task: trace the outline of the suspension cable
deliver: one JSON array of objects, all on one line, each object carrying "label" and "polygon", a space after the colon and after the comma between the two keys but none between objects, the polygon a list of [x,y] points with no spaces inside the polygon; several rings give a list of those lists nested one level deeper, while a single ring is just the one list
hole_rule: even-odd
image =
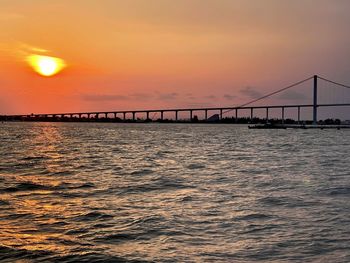
[{"label": "suspension cable", "polygon": [[226,113],[232,111],[236,109],[244,107],[248,105],[256,102],[271,96],[283,91],[284,91],[291,88],[301,84],[313,78],[313,77],[314,76],[310,77],[301,81],[297,82],[293,84],[278,90],[265,95],[261,97],[248,102],[238,106],[233,109],[230,109],[223,112],[224,115]]},{"label": "suspension cable", "polygon": [[349,88],[350,90],[350,86],[336,82],[319,76],[317,77],[327,82],[340,86],[345,88]]}]

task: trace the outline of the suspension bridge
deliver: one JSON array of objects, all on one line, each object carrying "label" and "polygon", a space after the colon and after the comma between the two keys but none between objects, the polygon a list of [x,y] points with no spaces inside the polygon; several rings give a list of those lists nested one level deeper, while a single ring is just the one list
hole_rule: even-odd
[{"label": "suspension bridge", "polygon": [[[0,115],[0,120],[5,121],[9,120],[30,121],[99,121],[107,120],[111,121],[115,120],[122,121],[136,121],[142,116],[146,120],[152,121],[157,114],[160,117],[156,120],[164,121],[164,114],[173,113],[172,121],[179,121],[179,114],[188,113],[188,120],[191,121],[194,117],[194,113],[200,112],[204,113],[203,122],[208,121],[209,112],[218,112],[217,116],[220,121],[230,113],[234,112],[232,118],[239,119],[241,111],[250,111],[250,119],[254,119],[254,112],[257,110],[265,110],[265,119],[267,123],[270,118],[269,112],[274,109],[280,110],[280,118],[284,124],[286,109],[291,109],[293,108],[297,110],[297,118],[298,124],[301,120],[301,109],[308,108],[312,110],[312,123],[317,125],[318,117],[318,110],[322,108],[350,106],[350,97],[348,101],[325,103],[319,102],[319,85],[320,81],[327,83],[335,87],[342,88],[343,90],[350,91],[350,86],[345,84],[322,77],[322,76],[315,75],[251,100],[238,106],[228,107],[214,107],[192,108],[159,109],[139,110],[113,111],[74,112],[64,113],[29,114],[15,115]],[[257,103],[279,94],[308,82],[312,82],[312,97],[310,102],[301,104],[253,105]],[[334,93],[331,86],[329,92]],[[343,99],[345,96],[340,95]],[[350,95],[350,92],[346,93]]]}]

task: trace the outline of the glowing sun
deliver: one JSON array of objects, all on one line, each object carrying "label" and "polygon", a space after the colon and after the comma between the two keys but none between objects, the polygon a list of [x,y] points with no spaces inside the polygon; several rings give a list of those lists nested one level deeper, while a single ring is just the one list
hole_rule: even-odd
[{"label": "glowing sun", "polygon": [[66,65],[63,59],[58,58],[54,57],[38,55],[31,55],[27,57],[27,61],[29,64],[34,70],[34,71],[43,76],[49,77],[54,75],[60,72]]}]

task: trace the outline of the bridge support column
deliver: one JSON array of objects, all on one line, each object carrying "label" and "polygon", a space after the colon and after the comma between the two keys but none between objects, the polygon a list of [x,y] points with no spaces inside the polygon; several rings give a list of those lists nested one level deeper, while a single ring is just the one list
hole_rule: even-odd
[{"label": "bridge support column", "polygon": [[220,109],[220,120],[224,119],[223,118],[223,111],[224,110]]},{"label": "bridge support column", "polygon": [[250,116],[251,122],[253,119],[253,108],[250,109],[251,112]]},{"label": "bridge support column", "polygon": [[207,121],[208,117],[208,110],[204,110],[205,112],[205,121]]},{"label": "bridge support column", "polygon": [[318,107],[317,102],[317,80],[318,76],[316,75],[314,75],[314,79],[313,96],[313,124],[316,125],[317,123],[317,105]]},{"label": "bridge support column", "polygon": [[285,109],[286,108],[282,107],[282,124],[284,124],[285,120]]},{"label": "bridge support column", "polygon": [[178,111],[175,111],[175,120],[178,121]]},{"label": "bridge support column", "polygon": [[298,108],[298,124],[300,124],[300,105]]},{"label": "bridge support column", "polygon": [[114,117],[116,120],[117,116],[117,113],[114,113]]},{"label": "bridge support column", "polygon": [[149,112],[147,110],[146,115],[146,120],[149,120]]},{"label": "bridge support column", "polygon": [[164,113],[162,110],[160,113],[161,117],[161,121],[163,121]]},{"label": "bridge support column", "polygon": [[132,120],[135,121],[135,117],[136,113],[134,112],[132,112]]},{"label": "bridge support column", "polygon": [[108,116],[108,113],[105,113],[105,117],[107,120]]},{"label": "bridge support column", "polygon": [[235,111],[235,120],[237,124],[238,121],[238,108],[236,108]]},{"label": "bridge support column", "polygon": [[269,109],[267,106],[266,111],[266,121],[268,124],[269,120]]},{"label": "bridge support column", "polygon": [[87,115],[88,120],[89,118],[90,120],[91,115],[89,112]]},{"label": "bridge support column", "polygon": [[190,110],[190,121],[192,121],[193,117],[193,112],[194,111]]}]

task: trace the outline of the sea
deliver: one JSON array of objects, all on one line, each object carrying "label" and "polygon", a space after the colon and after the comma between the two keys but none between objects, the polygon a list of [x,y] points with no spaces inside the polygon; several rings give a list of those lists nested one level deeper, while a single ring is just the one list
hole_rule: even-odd
[{"label": "sea", "polygon": [[5,122],[0,124],[0,262],[9,262],[248,262],[350,262],[350,130],[249,130],[247,126],[227,124],[93,123],[63,123]]}]

